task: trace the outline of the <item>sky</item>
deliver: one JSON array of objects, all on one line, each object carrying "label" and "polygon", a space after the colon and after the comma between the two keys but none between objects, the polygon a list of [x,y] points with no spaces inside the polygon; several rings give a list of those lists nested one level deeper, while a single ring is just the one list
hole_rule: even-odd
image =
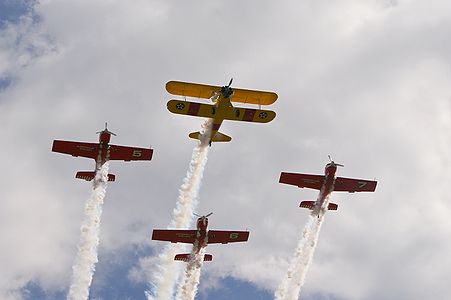
[{"label": "sky", "polygon": [[90,183],[73,179],[77,170],[92,170],[94,162],[50,152],[53,139],[95,142],[105,122],[116,135],[111,143],[154,148],[152,162],[110,163],[110,172],[116,175],[116,182],[109,183],[102,216],[98,264],[91,290],[91,299],[144,299],[156,255],[165,244],[150,240],[152,229],[167,227],[196,142],[187,133],[200,130],[203,119],[170,114],[165,102],[176,97],[165,92],[165,85],[170,79],[224,86],[233,77],[233,87],[277,92],[279,99],[267,109],[275,110],[278,116],[269,124],[253,124],[225,121],[220,131],[232,137],[232,142],[211,146],[199,196],[198,214],[214,213],[209,219],[210,229],[250,230],[248,243],[209,246],[207,250],[215,259],[203,266],[197,299],[273,299],[273,293],[285,273],[309,213],[299,208],[299,201],[316,199],[317,192],[277,183],[281,171],[322,174],[329,156],[346,167],[338,169],[338,176],[378,180],[377,192],[353,194],[333,193],[331,201],[338,204],[338,210],[326,214],[313,261],[300,296],[306,300],[445,299],[449,299],[451,267],[451,208],[448,187],[450,180],[451,100],[451,4],[445,0],[240,1],[184,1],[143,0],[130,1],[8,0],[0,2],[0,129],[2,168],[0,175],[0,299],[62,299],[70,286],[71,267],[76,254],[84,203],[90,194]]}]

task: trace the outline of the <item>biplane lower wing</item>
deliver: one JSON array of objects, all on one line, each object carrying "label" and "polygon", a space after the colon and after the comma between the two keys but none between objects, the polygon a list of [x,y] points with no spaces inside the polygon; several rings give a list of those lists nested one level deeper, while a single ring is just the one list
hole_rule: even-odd
[{"label": "biplane lower wing", "polygon": [[319,175],[303,174],[282,172],[280,176],[279,183],[281,183],[293,185],[297,186],[301,188],[308,188],[320,190],[324,181],[325,177],[326,176]]},{"label": "biplane lower wing", "polygon": [[[207,118],[214,118],[217,113],[217,109],[215,105],[194,102],[179,100],[170,100],[167,104],[168,110],[173,113],[178,114],[195,116]],[[246,108],[241,108],[233,107],[222,117],[227,120],[242,121],[251,122],[266,123],[272,121],[276,115],[275,111]]]},{"label": "biplane lower wing", "polygon": [[364,180],[360,179],[353,179],[349,178],[337,177],[335,183],[334,187],[334,191],[346,191],[351,193],[358,192],[374,192],[376,188],[377,182],[377,181]]},{"label": "biplane lower wing", "polygon": [[225,231],[209,230],[207,234],[208,234],[208,244],[219,243],[225,244],[229,243],[238,242],[243,242],[247,241],[249,236],[249,232],[247,231]]},{"label": "biplane lower wing", "polygon": [[152,240],[167,241],[174,243],[187,243],[191,244],[194,243],[196,238],[197,232],[196,230],[153,230],[152,239]]},{"label": "biplane lower wing", "polygon": [[99,145],[94,143],[89,143],[69,141],[55,140],[53,141],[52,151],[70,155],[78,157],[79,156],[88,158],[97,159],[99,150]]},{"label": "biplane lower wing", "polygon": [[167,102],[167,107],[170,112],[177,114],[196,116],[207,118],[214,118],[216,111],[216,106],[208,104],[177,100],[171,100]]},{"label": "biplane lower wing", "polygon": [[[166,84],[166,89],[170,94],[183,96],[187,97],[202,98],[208,99],[221,91],[221,87],[219,86],[208,85],[192,83],[175,81],[171,81]],[[231,102],[237,102],[251,104],[264,105],[268,105],[272,104],[276,101],[278,97],[276,93],[272,92],[252,90],[233,88],[233,94],[231,97]]]},{"label": "biplane lower wing", "polygon": [[120,160],[127,161],[148,160],[152,160],[153,150],[149,148],[141,148],[125,146],[110,145],[109,150],[109,160]]},{"label": "biplane lower wing", "polygon": [[247,108],[239,108],[235,107],[226,114],[225,119],[229,120],[240,121],[255,122],[262,123],[266,123],[271,121],[275,118],[276,114],[274,111],[267,110],[263,110]]}]

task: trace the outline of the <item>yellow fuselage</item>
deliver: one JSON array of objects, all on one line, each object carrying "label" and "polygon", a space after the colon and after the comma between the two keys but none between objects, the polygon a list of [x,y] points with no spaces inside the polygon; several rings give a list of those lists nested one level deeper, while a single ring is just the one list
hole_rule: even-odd
[{"label": "yellow fuselage", "polygon": [[214,107],[214,113],[213,111],[214,116],[213,121],[211,132],[209,139],[212,140],[214,136],[219,130],[220,127],[228,112],[228,111],[233,110],[233,105],[231,104],[230,97],[225,98],[221,95],[220,95]]}]

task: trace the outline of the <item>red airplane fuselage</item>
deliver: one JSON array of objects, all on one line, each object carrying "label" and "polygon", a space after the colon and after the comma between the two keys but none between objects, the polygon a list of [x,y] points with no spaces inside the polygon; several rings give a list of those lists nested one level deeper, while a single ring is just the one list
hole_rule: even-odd
[{"label": "red airplane fuselage", "polygon": [[336,178],[335,173],[336,173],[337,167],[334,163],[328,163],[325,168],[325,177],[324,182],[320,190],[320,192],[316,201],[314,211],[317,215],[323,207],[324,203],[334,189],[335,182]]},{"label": "red airplane fuselage", "polygon": [[107,161],[109,160],[109,144],[111,136],[111,134],[105,129],[99,133],[99,152],[97,160],[96,159],[98,169]]},{"label": "red airplane fuselage", "polygon": [[208,218],[204,216],[198,218],[197,223],[197,229],[196,240],[194,244],[195,249],[194,249],[196,254],[198,254],[201,249],[207,246],[208,240],[207,236]]}]

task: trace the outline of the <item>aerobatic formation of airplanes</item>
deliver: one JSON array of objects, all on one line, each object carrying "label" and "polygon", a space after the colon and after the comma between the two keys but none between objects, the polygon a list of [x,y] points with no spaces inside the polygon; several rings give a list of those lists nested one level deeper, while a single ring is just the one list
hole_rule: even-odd
[{"label": "aerobatic formation of airplanes", "polygon": [[[53,141],[52,151],[71,155],[77,157],[79,156],[94,159],[96,162],[96,167],[95,171],[80,171],[76,173],[76,178],[83,179],[87,181],[95,179],[96,173],[105,162],[111,160],[135,161],[144,160],[151,160],[153,153],[153,149],[149,148],[141,148],[125,146],[121,146],[109,144],[111,135],[116,135],[107,129],[107,124],[105,124],[105,130],[96,133],[99,134],[99,143],[91,143],[70,141],[56,140]],[[108,181],[115,181],[115,175],[111,174],[108,174]]]},{"label": "aerobatic formation of airplanes", "polygon": [[[190,138],[201,140],[205,138],[207,143],[218,142],[230,142],[232,138],[218,131],[224,120],[229,120],[262,123],[267,123],[273,120],[277,114],[273,111],[260,109],[262,105],[272,105],[278,98],[276,93],[272,92],[231,88],[232,78],[227,86],[216,86],[176,81],[168,81],[165,88],[170,94],[185,97],[182,100],[169,100],[166,105],[169,111],[176,114],[194,116],[212,119],[212,128],[203,135],[199,132],[193,132],[189,134]],[[326,201],[333,191],[360,192],[375,192],[377,181],[336,177],[337,167],[344,167],[329,158],[330,161],[326,166],[324,175],[303,174],[282,172],[280,176],[279,182],[305,188],[315,189],[320,191],[316,201],[302,201],[299,207],[311,209],[313,215],[320,217],[327,210],[337,210],[339,205]],[[93,180],[103,164],[110,160],[136,161],[152,159],[153,149],[113,145],[109,143],[112,135],[116,135],[107,129],[107,123],[105,129],[99,132],[99,143],[92,143],[57,140],[53,141],[52,151],[67,154],[94,159],[97,163],[94,171],[78,171],[75,177],[89,181]],[[184,243],[193,244],[193,254],[198,255],[203,248],[210,244],[219,243],[223,244],[248,241],[250,231],[228,231],[208,230],[208,218],[212,213],[202,216],[198,216],[196,230],[172,229],[153,229],[152,240],[167,241],[173,243]],[[176,254],[174,260],[187,262],[193,259],[192,254]],[[209,99],[214,103],[210,104],[187,101],[186,97]],[[258,104],[258,109],[252,108],[234,107],[231,103]],[[212,261],[212,254],[204,254],[203,261]],[[115,175],[108,173],[108,181],[115,181]]]},{"label": "aerobatic formation of airplanes", "polygon": [[[247,242],[249,235],[249,231],[227,231],[207,230],[208,224],[208,218],[212,213],[205,216],[198,216],[197,223],[197,230],[183,230],[157,229],[153,230],[152,240],[167,241],[174,243],[184,243],[193,244],[195,254],[198,254],[200,250],[210,244],[219,243],[224,244],[236,242]],[[175,260],[188,262],[191,258],[191,254],[177,254],[174,259]],[[203,259],[206,261],[212,261],[212,254],[205,254]]]},{"label": "aerobatic formation of airplanes", "polygon": [[[279,181],[281,183],[298,186],[300,188],[308,188],[320,190],[320,192],[316,201],[303,201],[300,203],[300,207],[310,209],[313,213],[319,217],[322,210],[327,210],[323,205],[325,201],[333,191],[343,191],[351,193],[358,192],[375,192],[377,181],[336,177],[335,172],[336,174],[337,167],[345,167],[341,164],[338,164],[331,160],[329,155],[330,162],[325,166],[325,175],[319,175],[303,174],[282,172]],[[329,203],[327,209],[330,210],[338,210],[338,205],[334,203]]]},{"label": "aerobatic formation of airplanes", "polygon": [[[231,88],[232,78],[227,86],[216,86],[175,81],[171,81],[166,84],[166,89],[170,94],[188,97],[211,99],[213,104],[200,103],[183,100],[171,100],[167,102],[167,107],[170,112],[177,114],[188,115],[213,119],[213,123],[208,140],[211,147],[211,142],[227,142],[231,141],[231,137],[219,132],[219,128],[224,120],[244,121],[249,122],[266,123],[272,121],[276,115],[275,111],[247,108],[240,108],[232,106],[232,102],[237,102],[247,104],[256,104],[260,106],[273,104],[277,99],[277,94],[273,92],[250,90]],[[200,139],[200,132],[191,132],[188,137],[195,139]]]}]

